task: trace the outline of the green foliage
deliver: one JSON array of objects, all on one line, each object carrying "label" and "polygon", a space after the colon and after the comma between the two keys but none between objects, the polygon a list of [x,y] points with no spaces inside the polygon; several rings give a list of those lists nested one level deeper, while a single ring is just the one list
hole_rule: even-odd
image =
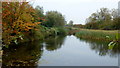
[{"label": "green foliage", "polygon": [[84,26],[88,29],[98,29],[98,24],[96,23],[88,23]]},{"label": "green foliage", "polygon": [[114,40],[113,38],[113,42],[112,40],[109,44],[108,43],[109,49],[113,49],[114,47],[119,45],[120,43],[120,39],[119,34],[120,36],[119,30],[117,34],[116,32],[116,36]]},{"label": "green foliage", "polygon": [[66,35],[67,33],[66,29],[63,27],[54,27],[52,28],[51,28],[47,31],[49,31],[48,34],[52,36],[62,35]]},{"label": "green foliage", "polygon": [[59,35],[67,35],[67,31],[64,27],[61,27],[57,28],[58,33],[56,34]]},{"label": "green foliage", "polygon": [[44,13],[43,7],[37,6],[35,8],[35,14],[34,19],[35,17],[36,22],[44,22],[44,16],[45,18]]},{"label": "green foliage", "polygon": [[38,29],[36,30],[32,30],[31,35],[32,37],[31,38],[35,40],[43,40],[44,38],[44,34],[45,32],[41,30],[45,28],[42,28],[42,27],[38,25],[36,28]]},{"label": "green foliage", "polygon": [[112,41],[111,43],[110,41],[109,45],[108,43],[109,49],[113,49],[113,48],[116,44],[116,43]]},{"label": "green foliage", "polygon": [[116,30],[119,29],[120,29],[120,17],[115,18],[113,19],[112,28]]},{"label": "green foliage", "polygon": [[48,11],[48,13],[47,11],[45,16],[46,18],[46,22],[42,24],[45,26],[48,27],[53,27],[64,26],[65,24],[65,20],[64,16],[60,13],[56,11]]},{"label": "green foliage", "polygon": [[119,18],[117,12],[118,14],[117,9],[111,10],[110,10],[107,8],[101,8],[100,11],[95,12],[97,13],[94,13],[88,18],[86,20],[85,28],[90,29],[97,29],[110,30],[114,29],[112,30],[116,29],[114,30],[119,29],[120,29],[119,25],[120,25],[119,21],[120,19],[120,18]]},{"label": "green foliage", "polygon": [[39,17],[43,17],[44,16],[43,12],[44,13],[43,7],[37,6],[35,7],[36,13]]}]

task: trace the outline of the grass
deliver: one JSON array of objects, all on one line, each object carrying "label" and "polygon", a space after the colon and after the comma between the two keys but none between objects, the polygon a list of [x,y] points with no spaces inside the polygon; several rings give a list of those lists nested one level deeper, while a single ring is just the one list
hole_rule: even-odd
[{"label": "grass", "polygon": [[83,38],[92,39],[97,40],[101,40],[110,41],[116,39],[116,36],[117,30],[94,30],[86,29],[82,29],[74,35],[78,36],[76,37]]}]

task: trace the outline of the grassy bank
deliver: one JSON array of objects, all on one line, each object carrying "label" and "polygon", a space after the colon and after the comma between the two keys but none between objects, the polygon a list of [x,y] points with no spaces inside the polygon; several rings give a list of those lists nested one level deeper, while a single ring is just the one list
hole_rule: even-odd
[{"label": "grassy bank", "polygon": [[116,39],[116,36],[117,30],[94,30],[86,29],[82,29],[74,35],[78,36],[77,37],[81,38],[92,39],[97,40],[101,40],[110,41]]}]

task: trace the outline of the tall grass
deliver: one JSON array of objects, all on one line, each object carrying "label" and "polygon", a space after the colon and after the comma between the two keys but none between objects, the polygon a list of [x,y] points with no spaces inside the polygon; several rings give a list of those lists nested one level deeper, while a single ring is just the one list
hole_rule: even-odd
[{"label": "tall grass", "polygon": [[117,32],[117,31],[112,30],[114,31],[101,30],[93,30],[83,29],[81,30],[75,34],[77,37],[82,38],[92,39],[99,40],[103,40],[110,41],[116,38],[116,36],[115,36]]}]

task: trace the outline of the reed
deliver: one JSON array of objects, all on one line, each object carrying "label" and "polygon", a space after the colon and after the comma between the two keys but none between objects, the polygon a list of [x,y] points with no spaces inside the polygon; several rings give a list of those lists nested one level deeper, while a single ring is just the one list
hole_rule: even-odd
[{"label": "reed", "polygon": [[86,29],[82,29],[74,35],[78,36],[76,37],[83,38],[92,39],[99,40],[103,40],[110,41],[117,38],[116,37],[117,30],[92,30]]}]

